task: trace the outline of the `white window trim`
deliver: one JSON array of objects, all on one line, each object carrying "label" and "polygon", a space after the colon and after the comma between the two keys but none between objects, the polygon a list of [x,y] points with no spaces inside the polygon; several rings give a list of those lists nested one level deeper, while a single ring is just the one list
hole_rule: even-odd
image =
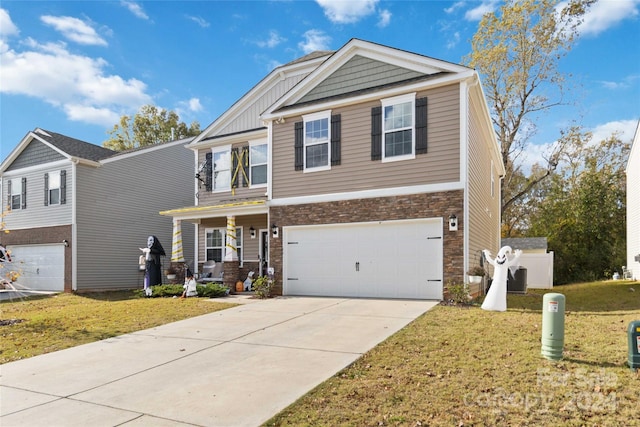
[{"label": "white window trim", "polygon": [[[215,231],[213,230],[218,230],[222,233],[221,260],[220,262],[224,262],[224,260],[226,253],[226,227],[206,227],[204,235],[204,260],[207,261],[207,249],[217,249],[217,246],[207,246],[207,233]],[[243,240],[244,242],[244,231],[243,226],[236,226],[236,232],[239,228],[240,232],[241,238],[236,240],[236,248],[241,249],[241,255],[238,260],[241,268],[243,266],[245,254]]]},{"label": "white window trim", "polygon": [[[60,205],[61,203],[61,172],[59,171],[51,171],[53,172],[48,172],[49,176],[48,180],[49,184],[49,186],[47,190],[48,204],[50,206]],[[56,203],[52,203],[51,198],[51,191],[57,189],[58,191],[58,202]],[[52,175],[57,174],[58,178],[58,187],[54,188],[51,186],[52,176]]]},{"label": "white window trim", "polygon": [[[231,156],[231,145],[224,145],[226,146],[214,147],[212,149],[211,171],[212,175],[211,177],[212,189],[212,193],[226,192],[231,191],[231,178],[233,173],[232,168],[233,164]],[[229,186],[225,188],[216,188],[215,183],[215,171],[214,167],[215,163],[215,155],[222,152],[229,152]]]},{"label": "white window trim", "polygon": [[[304,115],[302,116],[303,120],[303,165],[304,163],[303,173],[331,170],[331,110],[328,110],[320,112]],[[328,150],[327,165],[318,167],[308,168],[306,162],[307,158],[306,153],[307,146],[306,135],[306,123],[322,119],[327,119],[328,132],[327,137],[327,144]],[[310,144],[314,146],[319,144]]]},{"label": "white window trim", "polygon": [[251,154],[251,147],[257,146],[266,145],[267,149],[267,159],[266,163],[267,169],[267,182],[260,184],[253,184],[253,182],[250,183],[250,188],[260,188],[268,186],[269,178],[270,161],[269,154],[270,150],[269,149],[268,141],[265,137],[265,139],[255,140],[249,140],[249,174],[252,180],[252,166],[259,166],[263,164],[254,165]]},{"label": "white window trim", "polygon": [[[10,180],[11,182],[11,193],[10,195],[11,199],[11,203],[9,207],[9,210],[21,210],[23,205],[22,196],[23,191],[22,186],[22,178],[15,178]],[[13,197],[15,196],[19,196],[19,201],[17,209],[13,207]],[[16,194],[16,183],[18,184],[20,188],[18,192]]]},{"label": "white window trim", "polygon": [[[382,111],[381,117],[382,123],[382,157],[381,162],[383,163],[415,159],[415,115],[415,105],[416,93],[406,94],[389,98],[381,99]],[[386,145],[385,138],[387,131],[385,127],[385,107],[408,102],[411,102],[411,111],[412,121],[411,125],[412,135],[412,153],[407,155],[387,157],[386,154]],[[400,130],[402,129],[394,129],[394,131]]]}]

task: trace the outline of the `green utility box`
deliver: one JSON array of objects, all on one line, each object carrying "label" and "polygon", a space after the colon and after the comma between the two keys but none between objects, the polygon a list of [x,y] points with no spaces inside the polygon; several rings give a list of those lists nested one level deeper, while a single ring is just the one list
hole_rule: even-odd
[{"label": "green utility box", "polygon": [[565,300],[565,296],[557,293],[548,293],[543,296],[542,319],[542,343],[541,354],[546,358],[552,360],[559,360],[563,358],[564,336]]},{"label": "green utility box", "polygon": [[628,363],[630,368],[634,370],[640,368],[640,320],[635,320],[630,323],[628,329],[628,341],[629,345],[628,356]]}]

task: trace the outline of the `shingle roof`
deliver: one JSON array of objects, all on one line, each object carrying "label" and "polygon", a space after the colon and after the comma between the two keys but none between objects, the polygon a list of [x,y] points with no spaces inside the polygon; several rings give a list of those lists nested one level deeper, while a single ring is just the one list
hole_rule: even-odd
[{"label": "shingle roof", "polygon": [[314,59],[325,56],[328,56],[336,52],[334,51],[326,50],[321,50],[319,51],[314,51],[306,55],[296,59],[284,65],[286,65],[286,66],[311,60]]},{"label": "shingle roof", "polygon": [[[117,154],[118,152],[90,143],[57,133],[42,129],[36,129],[34,132],[38,134],[39,137],[53,145],[68,155],[94,161],[98,161]],[[41,130],[44,132],[37,132]]]}]

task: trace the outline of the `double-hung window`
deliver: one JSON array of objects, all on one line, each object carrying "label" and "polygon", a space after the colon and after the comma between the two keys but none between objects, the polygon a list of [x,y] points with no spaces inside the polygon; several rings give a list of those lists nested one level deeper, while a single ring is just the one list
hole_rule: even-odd
[{"label": "double-hung window", "polygon": [[[205,231],[205,247],[206,261],[211,261],[220,262],[224,261],[226,250],[226,228],[207,228]],[[238,259],[242,266],[242,256],[243,238],[242,227],[236,227],[236,244]]]},{"label": "double-hung window", "polygon": [[311,171],[326,170],[331,168],[331,156],[330,143],[331,139],[330,130],[330,123],[331,111],[316,113],[303,116],[304,126],[304,171]]},{"label": "double-hung window", "polygon": [[59,171],[54,172],[49,172],[47,175],[48,186],[47,187],[47,196],[49,205],[55,205],[60,204],[61,180],[61,176]]},{"label": "double-hung window", "polygon": [[268,164],[268,144],[263,140],[258,141],[250,141],[250,153],[249,157],[250,163],[250,182],[252,187],[257,186],[264,186],[267,184]]},{"label": "double-hung window", "polygon": [[382,150],[382,161],[391,161],[415,158],[415,135],[414,131],[415,123],[414,119],[415,103],[415,93],[382,100],[382,131],[383,139]]},{"label": "double-hung window", "polygon": [[17,210],[22,208],[22,203],[23,183],[24,179],[12,179],[8,182],[10,183],[9,189],[10,193],[10,206],[11,210]]},{"label": "double-hung window", "polygon": [[212,161],[213,191],[221,191],[230,190],[231,176],[231,146],[225,146],[223,147],[217,147],[212,150]]}]

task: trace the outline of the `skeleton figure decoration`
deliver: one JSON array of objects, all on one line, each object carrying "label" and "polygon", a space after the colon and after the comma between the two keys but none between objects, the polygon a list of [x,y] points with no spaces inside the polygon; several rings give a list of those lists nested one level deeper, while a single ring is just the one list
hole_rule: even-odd
[{"label": "skeleton figure decoration", "polygon": [[500,249],[495,259],[491,258],[491,253],[487,250],[483,251],[486,259],[494,268],[493,281],[481,308],[490,311],[507,311],[506,303],[507,283],[509,267],[517,265],[521,252],[520,250],[516,250],[514,255],[512,255],[512,247],[506,246]]},{"label": "skeleton figure decoration", "polygon": [[144,288],[147,296],[151,296],[151,287],[162,283],[160,256],[165,256],[166,254],[161,244],[156,236],[149,236],[148,239],[146,248],[139,248],[145,255],[145,267]]}]

